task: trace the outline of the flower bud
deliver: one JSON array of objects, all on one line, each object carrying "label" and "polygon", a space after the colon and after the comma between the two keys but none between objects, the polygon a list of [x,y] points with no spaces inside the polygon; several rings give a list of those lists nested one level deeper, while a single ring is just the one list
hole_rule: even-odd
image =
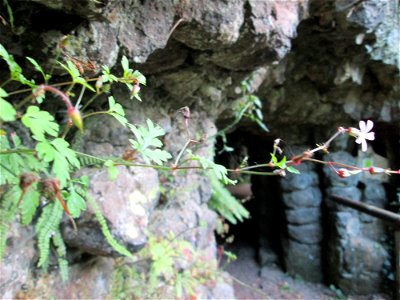
[{"label": "flower bud", "polygon": [[135,83],[133,86],[132,93],[134,94],[138,94],[140,90],[140,87],[138,83]]},{"label": "flower bud", "polygon": [[98,79],[97,78],[95,85],[97,94],[98,92],[99,94],[102,87],[103,87],[103,83],[102,76],[99,76]]},{"label": "flower bud", "polygon": [[74,107],[68,109],[68,114],[74,125],[81,131],[83,131],[83,121],[80,113],[78,109]]},{"label": "flower bud", "polygon": [[376,167],[370,167],[369,169],[369,173],[372,174],[376,174],[385,173],[386,170],[382,168]]},{"label": "flower bud", "polygon": [[338,170],[337,171],[337,175],[338,173],[339,177],[344,178],[348,177],[352,175],[349,171],[350,170],[344,169],[346,168],[342,168]]}]

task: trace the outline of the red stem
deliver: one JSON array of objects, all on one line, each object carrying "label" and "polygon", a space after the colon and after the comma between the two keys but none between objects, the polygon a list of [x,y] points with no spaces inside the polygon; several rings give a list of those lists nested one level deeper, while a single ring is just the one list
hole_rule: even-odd
[{"label": "red stem", "polygon": [[48,91],[54,94],[58,95],[65,104],[67,107],[68,111],[73,110],[74,110],[74,108],[69,98],[66,94],[62,92],[58,89],[53,87],[54,86],[46,85],[43,84],[38,87],[38,90]]}]

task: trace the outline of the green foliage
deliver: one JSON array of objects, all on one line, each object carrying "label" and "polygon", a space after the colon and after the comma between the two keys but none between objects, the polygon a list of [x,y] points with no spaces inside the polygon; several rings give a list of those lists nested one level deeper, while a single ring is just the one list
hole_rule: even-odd
[{"label": "green foliage", "polygon": [[36,225],[36,230],[38,234],[38,246],[40,254],[38,263],[38,267],[41,267],[46,270],[48,266],[49,260],[51,239],[54,234],[59,231],[59,224],[63,215],[63,208],[59,202],[53,202],[44,207],[43,211]]},{"label": "green foliage", "polygon": [[16,118],[16,111],[12,105],[4,99],[4,98],[8,96],[8,94],[4,89],[0,88],[0,119],[7,122],[12,121],[14,121]]},{"label": "green foliage", "polygon": [[[60,127],[53,115],[35,105],[29,105],[26,109],[21,118],[17,119],[17,109],[23,111],[30,99],[35,99],[39,105],[46,97],[42,87],[38,89],[33,80],[25,79],[22,69],[4,47],[0,43],[0,58],[6,61],[10,71],[10,79],[3,83],[0,89],[0,195],[1,199],[0,208],[0,253],[2,257],[6,250],[7,233],[18,215],[21,215],[20,222],[24,225],[30,225],[37,219],[35,226],[39,253],[38,266],[46,270],[49,265],[49,256],[53,252],[57,257],[60,272],[64,281],[68,276],[68,264],[66,258],[66,249],[60,231],[60,224],[64,211],[77,219],[87,208],[87,200],[91,204],[107,241],[118,253],[131,257],[129,251],[119,244],[111,234],[104,217],[93,199],[87,197],[88,183],[88,177],[74,178],[71,174],[84,166],[104,166],[108,168],[111,177],[116,177],[117,171],[115,160],[99,158],[89,154],[74,151],[65,137],[70,129],[66,129],[60,136]],[[82,77],[76,65],[72,61],[68,61],[64,64],[60,64],[71,76],[72,82],[67,90],[71,91],[76,84],[82,85],[90,92],[98,92],[90,101],[100,94],[108,91],[109,87],[95,90],[89,83],[93,81]],[[124,77],[119,78],[112,74],[107,66],[103,66],[102,80],[110,84],[116,82],[127,84],[145,84],[145,77],[139,72],[128,69],[124,70]],[[6,90],[7,83],[12,79],[30,87],[33,94],[14,106],[10,98],[10,92]],[[36,145],[26,147],[15,133],[8,131],[8,127],[2,127],[5,122],[19,122],[29,129]],[[113,115],[124,127],[128,124],[123,107],[110,96],[109,100],[110,110],[102,113]],[[42,76],[45,83],[52,78],[39,64],[34,58],[26,58]],[[54,86],[48,85],[47,91],[53,92],[62,97],[65,104],[69,101],[69,97],[74,97],[74,92],[66,94]],[[75,108],[74,114],[68,111],[68,118],[81,118],[79,110]],[[47,203],[42,210],[39,204],[45,200]],[[82,101],[84,89],[77,102]],[[143,152],[147,154],[147,149],[143,148]],[[12,91],[14,95],[20,92]],[[127,62],[123,59],[125,67]],[[148,137],[143,137],[146,142]],[[39,214],[39,218],[33,218]],[[72,106],[71,102],[68,107]]]},{"label": "green foliage", "polygon": [[[196,295],[196,289],[199,285],[215,283],[219,276],[216,261],[207,259],[202,251],[196,251],[191,243],[171,233],[167,238],[156,237],[150,234],[147,246],[137,254],[138,258],[137,263],[122,264],[113,270],[111,285],[111,293],[110,297],[113,299],[136,299],[140,298],[155,299],[165,298],[178,299],[187,299]],[[149,268],[144,268],[139,265],[144,261],[149,262]],[[177,271],[176,268],[177,265],[186,266]],[[164,291],[169,288],[167,294]]]},{"label": "green foliage", "polygon": [[112,181],[116,179],[118,175],[118,170],[115,164],[112,160],[107,160],[104,164],[105,167],[107,167],[109,178]]},{"label": "green foliage", "polygon": [[59,125],[55,121],[54,117],[46,111],[42,111],[36,106],[29,106],[26,112],[22,118],[22,123],[31,130],[33,135],[32,137],[39,141],[46,141],[45,134],[55,137],[58,135]]},{"label": "green foliage", "polygon": [[1,43],[0,46],[0,57],[4,60],[5,60],[9,67],[10,71],[10,79],[13,80],[17,81],[25,85],[32,87],[36,86],[35,85],[33,80],[31,81],[27,80],[25,76],[22,73],[22,69],[15,61],[13,56],[7,52],[7,51]]},{"label": "green foliage", "polygon": [[61,138],[57,138],[50,142],[48,141],[42,141],[37,144],[36,148],[39,158],[40,158],[47,162],[53,162],[52,169],[52,173],[56,175],[60,181],[62,186],[65,186],[68,179],[70,179],[70,174],[73,168],[80,168],[80,163],[76,156],[76,154],[70,147],[68,142]]},{"label": "green foliage", "polygon": [[160,126],[156,125],[149,119],[146,120],[147,128],[144,126],[135,126],[131,124],[128,125],[131,130],[137,139],[129,139],[130,143],[131,143],[133,148],[142,154],[143,159],[148,163],[152,161],[159,165],[161,165],[173,156],[166,151],[159,149],[163,145],[161,141],[158,137],[162,136],[166,133]]},{"label": "green foliage", "polygon": [[37,62],[37,61],[30,57],[26,57],[26,58],[35,68],[35,69],[41,73],[45,82],[47,82],[51,77],[51,75],[50,74],[46,74],[42,68]]},{"label": "green foliage", "polygon": [[222,181],[225,184],[234,184],[237,182],[235,181],[230,179],[227,175],[227,170],[223,165],[217,164],[211,160],[207,158],[201,156],[195,155],[189,150],[188,151],[189,155],[190,155],[189,159],[194,161],[198,161],[204,170],[212,170],[212,172],[217,179]]},{"label": "green foliage", "polygon": [[250,84],[246,81],[242,81],[242,90],[244,98],[245,102],[244,100],[243,108],[245,108],[244,112],[244,116],[257,123],[261,129],[267,132],[269,131],[267,127],[264,123],[263,118],[262,107],[262,103],[260,99],[255,95],[251,93]]},{"label": "green foliage", "polygon": [[125,113],[123,108],[120,104],[116,103],[114,98],[115,97],[112,96],[108,97],[109,105],[109,107],[108,114],[112,115],[115,118],[125,127],[128,123],[127,119],[125,117]]},{"label": "green foliage", "polygon": [[101,229],[107,241],[114,249],[115,250],[122,255],[129,257],[132,257],[132,254],[122,245],[113,237],[109,229],[106,221],[102,213],[100,208],[96,202],[91,196],[87,195],[86,199],[87,199],[92,208],[99,223],[101,227]]},{"label": "green foliage", "polygon": [[5,192],[0,191],[0,260],[2,259],[5,253],[6,247],[7,237],[7,233],[9,233],[10,229],[9,227],[16,217],[17,206],[19,197],[20,197],[21,193],[20,189],[14,185],[8,191],[4,193]]},{"label": "green foliage", "polygon": [[287,160],[286,156],[282,156],[284,157],[279,161],[275,154],[271,153],[271,164],[276,167],[278,167],[283,170],[285,170],[291,173],[298,174],[300,174],[300,172],[295,168],[286,164]]},{"label": "green foliage", "polygon": [[72,61],[67,61],[67,65],[60,63],[61,66],[68,72],[72,79],[75,84],[79,84],[87,88],[93,92],[96,92],[94,88],[82,77],[78,69]]},{"label": "green foliage", "polygon": [[90,155],[86,153],[76,152],[78,160],[79,160],[81,168],[91,166],[98,166],[98,167],[103,165],[104,161],[103,159]]},{"label": "green foliage", "polygon": [[212,188],[212,195],[210,200],[208,203],[209,207],[219,213],[223,217],[231,223],[235,225],[238,221],[242,222],[244,218],[249,218],[249,213],[243,205],[234,197],[230,193],[221,183],[213,173],[209,174],[210,181]]},{"label": "green foliage", "polygon": [[23,225],[27,225],[31,223],[33,217],[39,205],[40,195],[40,194],[37,189],[37,185],[35,182],[28,190],[24,196],[22,203],[21,212],[22,219],[21,221]]},{"label": "green foliage", "polygon": [[82,212],[86,211],[87,207],[85,200],[85,199],[87,192],[88,184],[86,184],[86,182],[88,183],[88,179],[86,176],[82,176],[80,181],[76,181],[81,184],[80,185],[76,185],[71,182],[69,183],[69,187],[68,192],[65,193],[65,199],[67,199],[67,202],[68,208],[73,218],[78,218],[81,214]]}]

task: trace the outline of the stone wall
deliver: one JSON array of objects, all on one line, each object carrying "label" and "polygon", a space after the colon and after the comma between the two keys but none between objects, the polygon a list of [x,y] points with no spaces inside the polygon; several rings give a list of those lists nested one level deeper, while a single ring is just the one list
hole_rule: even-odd
[{"label": "stone wall", "polygon": [[[185,142],[184,128],[175,111],[183,106],[189,106],[194,114],[190,126],[193,134],[211,136],[220,128],[233,120],[235,103],[242,97],[237,91],[242,80],[249,80],[251,90],[263,100],[265,121],[270,130],[269,134],[263,133],[246,121],[241,126],[253,136],[280,137],[292,144],[307,148],[325,140],[337,126],[355,126],[360,119],[374,119],[379,138],[373,145],[388,161],[391,168],[399,168],[400,97],[398,45],[399,38],[397,1],[368,0],[364,1],[327,1],[309,0],[289,1],[217,0],[146,1],[132,0],[82,1],[73,6],[69,0],[23,0],[10,2],[15,20],[14,31],[8,25],[0,24],[0,40],[27,70],[23,56],[33,57],[48,69],[57,57],[56,46],[64,35],[70,35],[64,51],[70,56],[113,67],[124,54],[147,76],[148,86],[142,92],[143,103],[129,101],[124,89],[112,90],[114,97],[127,108],[127,118],[132,123],[141,123],[148,117],[162,126],[167,132],[165,142],[167,150],[175,156]],[[385,231],[379,222],[339,207],[328,208],[329,230],[322,226],[321,202],[335,192],[360,201],[371,202],[387,208],[390,201],[380,180],[354,178],[350,183],[342,184],[330,175],[307,166],[300,177],[291,177],[281,183],[284,208],[287,224],[283,245],[286,269],[314,281],[320,281],[322,265],[321,240],[329,237],[329,280],[344,289],[365,293],[371,291],[356,287],[362,285],[377,290],[382,267],[388,254],[379,240]],[[115,183],[106,182],[104,171],[86,170],[92,179],[91,193],[100,203],[114,234],[132,249],[138,249],[146,243],[146,229],[151,228],[159,234],[187,232],[184,237],[200,250],[215,258],[216,246],[213,234],[216,216],[206,207],[211,194],[209,182],[201,173],[191,172],[168,179],[155,171],[121,167],[119,178]],[[78,223],[79,235],[71,238],[69,226],[65,224],[64,235],[75,256],[72,260],[74,278],[93,278],[97,288],[77,286],[47,288],[38,294],[44,286],[51,286],[53,278],[35,276],[35,255],[30,253],[20,260],[16,259],[20,252],[10,252],[3,263],[15,270],[13,279],[1,272],[1,294],[11,298],[19,291],[21,295],[46,297],[57,291],[64,297],[81,296],[97,298],[108,293],[109,272],[113,267],[112,253],[93,224],[93,215],[89,212]],[[101,126],[94,120],[87,123],[84,139],[76,138],[75,145],[94,154],[121,155],[128,145],[127,136],[113,121],[102,121]],[[232,290],[223,284],[203,289],[203,297],[232,297]],[[359,159],[349,145],[332,153],[338,161]],[[213,139],[198,150],[209,158],[213,157]],[[369,260],[368,266],[351,254],[355,251]],[[90,264],[79,260],[89,253],[94,259]],[[54,74],[62,79],[65,74],[57,67]],[[107,99],[99,99],[92,108],[100,107]],[[19,239],[11,233],[10,244],[16,243]],[[159,187],[175,192],[162,194]],[[392,181],[385,185],[392,189],[396,182]],[[4,68],[0,68],[0,77],[6,76]],[[377,244],[380,250],[369,256]],[[167,209],[161,205],[161,201],[168,201]]]}]

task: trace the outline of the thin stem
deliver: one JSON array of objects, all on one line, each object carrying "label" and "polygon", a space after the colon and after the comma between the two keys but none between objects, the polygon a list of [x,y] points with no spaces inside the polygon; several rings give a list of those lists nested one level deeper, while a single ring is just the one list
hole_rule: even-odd
[{"label": "thin stem", "polygon": [[92,112],[87,114],[83,116],[82,115],[82,119],[83,119],[96,115],[104,114],[108,114],[111,112],[109,111],[100,111],[96,112]]},{"label": "thin stem", "polygon": [[265,167],[274,167],[274,165],[270,163],[266,163],[268,164],[260,164],[244,167],[239,169],[242,171],[258,168]]},{"label": "thin stem", "polygon": [[166,40],[168,41],[173,32],[178,26],[179,24],[185,20],[184,18],[180,18],[171,29],[170,32],[169,32]]},{"label": "thin stem", "polygon": [[84,86],[82,86],[80,94],[75,105],[76,108],[79,108],[80,103],[83,97],[86,87]]},{"label": "thin stem", "polygon": [[247,174],[254,175],[271,176],[282,176],[279,173],[269,172],[250,171],[243,171],[240,169],[227,169],[228,172],[239,174]]},{"label": "thin stem", "polygon": [[0,87],[3,87],[7,84],[13,80],[10,78],[6,80],[0,85]]},{"label": "thin stem", "polygon": [[308,161],[325,165],[329,165],[332,166],[332,165],[346,168],[356,170],[367,171],[370,169],[368,168],[363,168],[342,163],[331,161],[324,161],[316,159],[310,158],[304,158],[304,161]]},{"label": "thin stem", "polygon": [[98,93],[100,94],[96,94],[91,97],[84,105],[81,110],[82,113],[97,97],[103,93]]},{"label": "thin stem", "polygon": [[343,133],[338,131],[335,134],[322,145],[317,147],[317,148],[314,149],[309,151],[309,153],[313,153],[318,151],[321,150],[327,149],[332,141],[340,134]]},{"label": "thin stem", "polygon": [[232,123],[221,130],[214,135],[209,138],[210,139],[218,135],[220,135],[224,133],[235,126],[235,125],[239,123],[242,118],[244,114],[250,106],[251,104],[249,101],[240,112],[236,118]]},{"label": "thin stem", "polygon": [[33,95],[31,95],[33,94],[29,95],[22,100],[22,101],[15,105],[15,109],[18,110],[23,106],[26,104],[32,99]]},{"label": "thin stem", "polygon": [[0,150],[0,155],[3,155],[17,153],[23,153],[34,154],[37,152],[33,149],[29,149],[28,148],[24,149],[14,149],[4,150]]},{"label": "thin stem", "polygon": [[192,141],[190,138],[185,144],[179,153],[175,161],[175,164],[173,165],[178,166],[179,161],[181,158],[184,152],[189,145]]},{"label": "thin stem", "polygon": [[43,84],[38,87],[38,90],[48,91],[60,97],[67,107],[68,110],[73,110],[74,108],[69,98],[66,93],[61,92],[61,91],[53,86]]}]

